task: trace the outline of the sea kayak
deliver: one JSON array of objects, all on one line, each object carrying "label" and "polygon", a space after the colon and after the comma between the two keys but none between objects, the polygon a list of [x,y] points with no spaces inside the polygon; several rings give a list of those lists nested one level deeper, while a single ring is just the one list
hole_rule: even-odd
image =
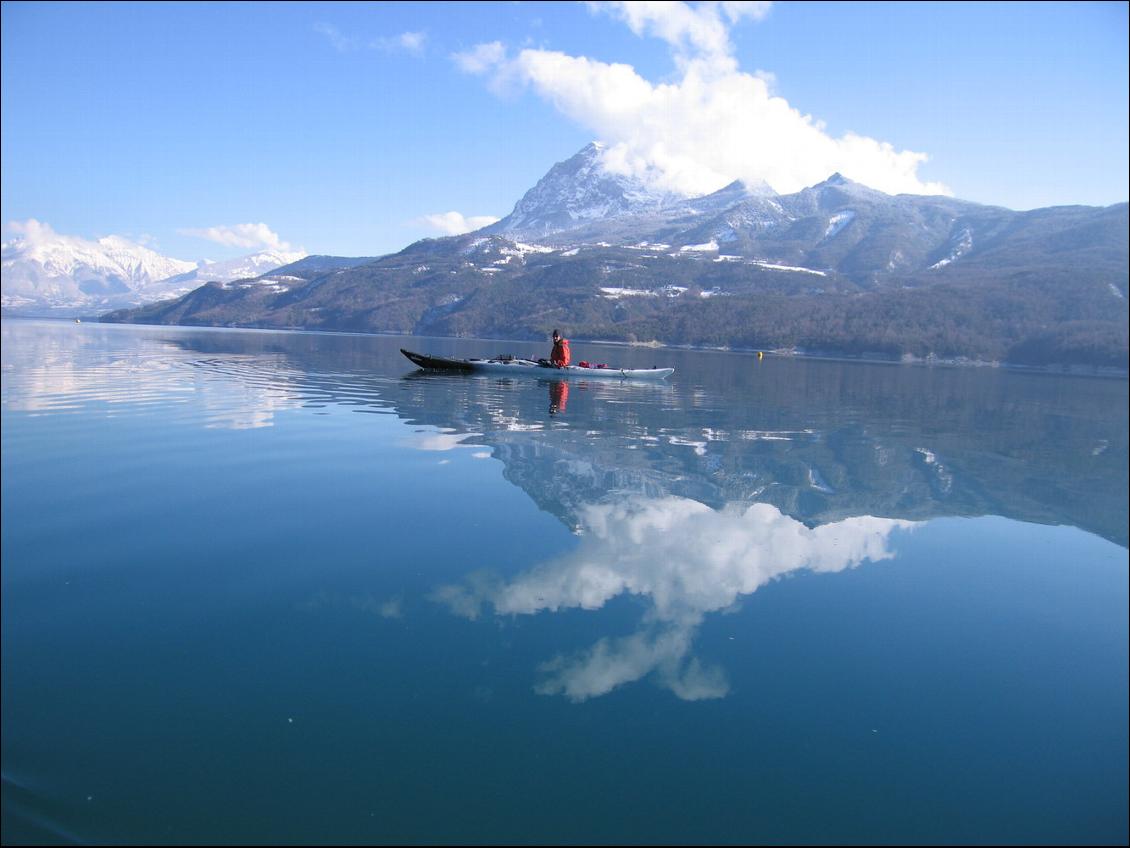
[{"label": "sea kayak", "polygon": [[432,370],[458,371],[514,375],[524,375],[555,379],[565,377],[612,379],[664,379],[674,372],[674,368],[627,369],[608,367],[584,367],[577,365],[558,367],[542,362],[510,356],[502,356],[486,359],[456,359],[425,355],[402,349],[401,353],[420,368]]}]

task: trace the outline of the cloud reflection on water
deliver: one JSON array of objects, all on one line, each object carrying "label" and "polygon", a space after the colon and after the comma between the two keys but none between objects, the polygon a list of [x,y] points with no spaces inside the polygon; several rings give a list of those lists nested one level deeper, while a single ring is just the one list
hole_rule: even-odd
[{"label": "cloud reflection on water", "polygon": [[525,615],[568,609],[596,610],[625,593],[644,599],[648,606],[638,630],[627,638],[602,638],[581,653],[557,655],[538,667],[542,678],[534,688],[541,694],[561,694],[576,702],[608,693],[618,686],[653,675],[656,682],[686,700],[723,697],[730,689],[723,669],[705,665],[691,653],[695,636],[707,613],[723,612],[774,579],[802,570],[829,573],[894,557],[889,538],[896,528],[911,529],[915,522],[862,516],[810,528],[768,504],[732,505],[718,511],[688,498],[668,496],[657,498],[635,497],[620,501],[586,506],[581,511],[582,540],[576,550],[505,581],[481,574],[469,576],[464,583],[441,586],[432,597],[458,615],[476,620],[487,607],[497,615]]}]

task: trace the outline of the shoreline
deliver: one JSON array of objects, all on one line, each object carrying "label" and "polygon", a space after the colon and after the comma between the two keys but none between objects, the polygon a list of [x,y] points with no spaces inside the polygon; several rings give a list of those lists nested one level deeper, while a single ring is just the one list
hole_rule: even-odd
[{"label": "shoreline", "polygon": [[1106,366],[1084,365],[1062,365],[1036,366],[1000,361],[975,360],[962,357],[948,358],[929,356],[924,358],[908,354],[895,358],[878,354],[862,354],[856,355],[831,351],[811,351],[800,349],[762,348],[738,346],[703,346],[684,344],[668,344],[656,341],[644,342],[627,342],[603,339],[575,338],[579,342],[612,346],[743,354],[755,354],[762,353],[767,357],[788,358],[837,362],[857,362],[869,364],[922,367],[971,368],[989,368],[1031,373],[1126,379],[1130,378],[1130,370]]},{"label": "shoreline", "polygon": [[[1130,369],[1091,365],[1059,365],[1037,366],[999,361],[976,360],[965,358],[919,357],[908,354],[895,358],[876,353],[855,355],[831,351],[733,346],[719,346],[663,343],[655,340],[630,342],[617,340],[574,337],[573,342],[616,347],[732,354],[763,354],[767,357],[898,366],[958,368],[993,368],[1024,373],[1116,379],[1130,379]],[[174,327],[185,329],[202,329],[273,332],[290,332],[356,336],[389,336],[510,343],[516,342],[537,343],[537,339],[502,338],[470,336],[431,336],[387,331],[371,332],[295,327],[228,326],[103,321],[101,316],[78,316],[82,323],[107,324],[123,326]],[[2,314],[3,319],[48,321],[74,323],[76,317],[34,316]]]}]

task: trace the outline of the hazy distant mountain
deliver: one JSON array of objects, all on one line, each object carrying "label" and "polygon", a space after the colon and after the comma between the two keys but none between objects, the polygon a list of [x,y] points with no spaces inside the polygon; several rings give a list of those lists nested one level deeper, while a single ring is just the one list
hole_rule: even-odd
[{"label": "hazy distant mountain", "polygon": [[193,262],[168,257],[116,235],[93,240],[56,233],[48,226],[31,221],[20,235],[2,246],[2,304],[5,311],[35,314],[77,315],[142,304],[180,296],[208,281],[226,281],[258,277],[269,271],[302,258],[305,254],[297,252],[266,251],[236,259],[217,262]]},{"label": "hazy distant mountain", "polygon": [[141,293],[154,282],[195,270],[197,263],[171,259],[133,242],[114,236],[91,240],[56,233],[48,227],[33,221],[28,224],[25,232],[2,246],[2,304],[5,309],[72,309],[78,311],[121,303],[141,302]]},{"label": "hazy distant mountain", "polygon": [[161,281],[162,286],[186,285],[188,291],[210,281],[227,282],[240,279],[256,278],[290,264],[302,260],[307,254],[291,251],[265,251],[229,260],[213,262],[205,261],[191,271]]},{"label": "hazy distant mountain", "polygon": [[846,354],[1127,367],[1128,204],[1102,208],[1071,206],[1020,212],[939,196],[887,195],[837,175],[791,195],[776,195],[768,186],[733,183],[705,197],[684,198],[651,189],[641,180],[606,170],[599,145],[589,145],[570,159],[556,165],[519,201],[511,215],[474,234],[416,242],[396,254],[365,261],[322,257],[260,279],[269,285],[221,284],[203,287],[172,303],[111,315],[107,320],[331,329],[506,338],[540,338],[555,326],[578,338],[778,349]]}]

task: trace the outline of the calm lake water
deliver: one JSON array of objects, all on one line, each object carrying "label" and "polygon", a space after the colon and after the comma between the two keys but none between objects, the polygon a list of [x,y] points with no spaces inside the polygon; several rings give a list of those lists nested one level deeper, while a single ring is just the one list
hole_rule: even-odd
[{"label": "calm lake water", "polygon": [[884,366],[574,344],[575,358],[678,369],[663,385],[423,375],[398,353],[401,346],[442,355],[547,354],[549,345],[8,321],[2,323],[2,733],[4,842],[971,843],[1125,843],[1128,837],[1128,382],[980,370]]}]

